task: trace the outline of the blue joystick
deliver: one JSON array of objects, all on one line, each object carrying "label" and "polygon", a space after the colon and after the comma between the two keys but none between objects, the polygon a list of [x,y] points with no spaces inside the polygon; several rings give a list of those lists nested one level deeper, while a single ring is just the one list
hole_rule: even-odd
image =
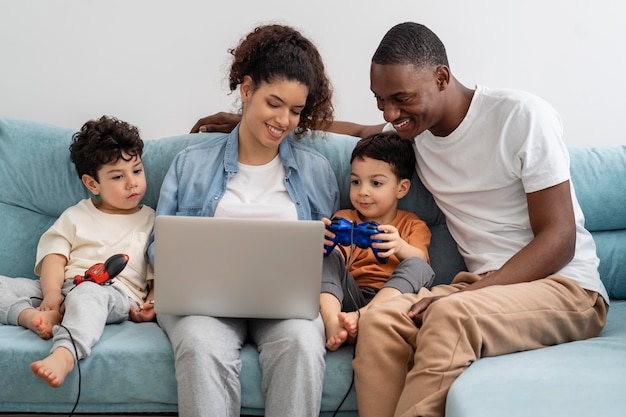
[{"label": "blue joystick", "polygon": [[335,237],[331,240],[334,244],[325,246],[327,255],[332,251],[337,244],[344,246],[349,246],[353,244],[362,249],[371,248],[377,260],[383,264],[387,263],[388,259],[379,257],[378,250],[370,245],[374,242],[380,243],[382,241],[371,239],[371,235],[382,233],[378,229],[378,223],[374,222],[364,222],[359,224],[350,221],[344,218],[335,217],[331,219],[331,225],[326,228],[334,233]]}]

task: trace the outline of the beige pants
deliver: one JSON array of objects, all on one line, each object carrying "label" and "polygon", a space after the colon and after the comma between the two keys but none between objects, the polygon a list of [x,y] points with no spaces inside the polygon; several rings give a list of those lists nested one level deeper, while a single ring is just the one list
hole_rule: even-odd
[{"label": "beige pants", "polygon": [[[361,317],[354,366],[359,415],[363,417],[410,416],[444,416],[446,398],[450,385],[471,363],[480,358],[533,349],[598,336],[605,323],[607,307],[602,297],[595,292],[587,291],[562,276],[555,275],[533,282],[502,286],[493,286],[473,291],[457,292],[482,277],[474,274],[460,272],[451,285],[434,286],[431,291],[424,288],[417,294],[404,294],[374,306]],[[423,297],[447,295],[457,293],[433,302],[424,314],[422,327],[418,329],[407,313],[412,305]]]}]

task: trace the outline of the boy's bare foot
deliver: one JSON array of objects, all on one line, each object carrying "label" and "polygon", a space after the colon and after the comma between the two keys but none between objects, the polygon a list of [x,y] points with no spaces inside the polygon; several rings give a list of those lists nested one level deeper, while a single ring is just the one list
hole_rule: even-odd
[{"label": "boy's bare foot", "polygon": [[353,312],[343,312],[339,313],[338,318],[341,326],[346,330],[347,334],[347,342],[354,343],[356,340],[358,332],[358,326],[359,314],[355,311]]},{"label": "boy's bare foot", "polygon": [[335,351],[340,347],[347,341],[348,337],[348,332],[344,329],[340,329],[336,334],[331,336],[327,338],[326,344],[326,348],[331,351]]},{"label": "boy's bare foot", "polygon": [[61,322],[62,316],[58,311],[52,310],[41,311],[36,309],[27,309],[21,313],[18,319],[18,323],[22,326],[32,331],[43,339],[50,339],[52,336],[52,332],[53,326],[58,324]]},{"label": "boy's bare foot", "polygon": [[60,387],[63,383],[66,377],[73,369],[75,362],[74,356],[72,354],[69,350],[63,347],[58,347],[50,355],[42,360],[34,362],[29,366],[35,375],[43,380],[49,385],[53,387]]},{"label": "boy's bare foot", "polygon": [[327,329],[327,335],[326,348],[331,351],[335,351],[345,343],[355,343],[358,331],[358,322],[359,316],[356,311],[346,313],[341,311],[338,315],[338,325],[335,331],[332,329]]}]

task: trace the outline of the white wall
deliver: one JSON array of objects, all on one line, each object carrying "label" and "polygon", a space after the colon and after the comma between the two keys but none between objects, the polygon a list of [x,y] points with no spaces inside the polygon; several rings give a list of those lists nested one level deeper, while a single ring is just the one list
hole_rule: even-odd
[{"label": "white wall", "polygon": [[369,90],[369,61],[382,36],[394,24],[411,19],[433,28],[446,44],[453,73],[465,84],[526,89],[545,98],[559,110],[565,122],[567,144],[585,146],[626,144],[619,122],[623,119],[621,99],[626,91],[626,66],[624,8],[621,0],[530,0],[515,2],[496,0],[459,0],[437,1],[411,0],[319,0],[307,2],[276,0],[221,1],[191,0],[0,0],[0,116],[33,119],[77,129],[88,119],[109,113],[139,126],[146,139],[186,133],[198,118],[221,110],[234,110],[235,96],[229,96],[226,81],[230,47],[257,24],[275,22],[296,26],[319,46],[335,89],[336,118],[364,123],[377,123],[383,121]]}]

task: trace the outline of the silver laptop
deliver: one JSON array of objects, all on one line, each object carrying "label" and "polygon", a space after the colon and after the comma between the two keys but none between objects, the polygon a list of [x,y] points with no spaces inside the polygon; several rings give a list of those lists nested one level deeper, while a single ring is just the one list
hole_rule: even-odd
[{"label": "silver laptop", "polygon": [[283,319],[292,318],[314,319],[318,316],[323,254],[324,226],[321,221],[254,220],[177,216],[157,216],[155,223],[155,308],[156,314],[193,315],[205,315],[221,317]]}]

